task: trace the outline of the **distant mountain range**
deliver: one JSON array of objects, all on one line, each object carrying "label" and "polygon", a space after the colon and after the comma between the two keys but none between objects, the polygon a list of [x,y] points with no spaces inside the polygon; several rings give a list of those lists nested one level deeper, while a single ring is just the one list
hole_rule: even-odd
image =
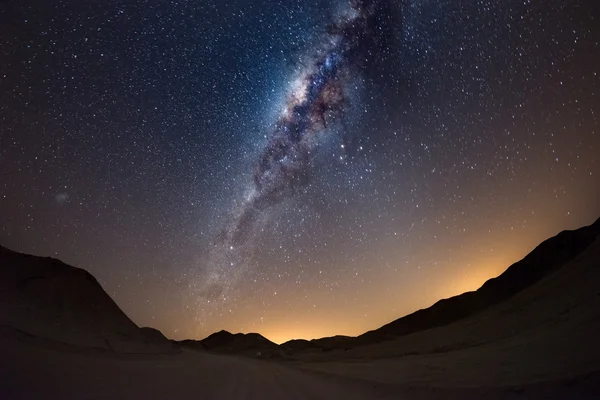
[{"label": "distant mountain range", "polygon": [[278,345],[256,333],[234,334],[224,331],[217,332],[202,340],[185,340],[171,343],[158,331],[151,328],[139,328],[127,317],[104,291],[92,275],[81,269],[70,266],[54,259],[25,255],[0,247],[0,333],[43,339],[78,347],[91,347],[109,351],[141,353],[174,352],[174,347],[231,354],[240,354],[264,358],[287,356],[306,351],[319,352],[352,349],[393,340],[411,334],[451,324],[476,315],[506,301],[567,265],[600,237],[600,219],[593,224],[573,231],[564,231],[542,243],[522,260],[514,264],[498,277],[489,280],[477,290],[439,301],[429,308],[423,309],[356,337],[339,336],[310,340],[297,339]]}]

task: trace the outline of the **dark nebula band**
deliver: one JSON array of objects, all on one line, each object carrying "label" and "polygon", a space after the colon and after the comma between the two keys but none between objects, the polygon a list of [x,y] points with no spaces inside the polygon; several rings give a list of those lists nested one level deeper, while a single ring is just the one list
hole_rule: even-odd
[{"label": "dark nebula band", "polygon": [[314,158],[326,136],[339,133],[335,126],[351,106],[350,93],[360,77],[362,67],[372,54],[372,45],[377,39],[377,16],[381,14],[387,1],[351,0],[338,15],[331,20],[324,33],[320,36],[292,82],[279,115],[271,130],[266,136],[267,140],[253,167],[251,184],[248,193],[230,215],[219,234],[207,261],[203,266],[204,273],[203,284],[199,291],[194,291],[200,302],[208,301],[207,310],[215,310],[215,300],[227,300],[231,294],[229,290],[240,280],[252,256],[254,241],[275,206],[290,198],[310,182]]},{"label": "dark nebula band", "polygon": [[287,98],[284,109],[268,139],[266,146],[262,151],[253,171],[253,187],[250,195],[244,202],[230,223],[221,234],[221,239],[226,245],[239,246],[246,242],[260,213],[290,197],[310,181],[312,158],[323,134],[327,133],[328,124],[343,114],[348,103],[347,89],[354,79],[364,58],[360,55],[373,31],[376,13],[381,6],[381,2],[355,0],[350,2],[346,11],[330,24],[326,34],[322,36],[308,63],[295,81]]}]

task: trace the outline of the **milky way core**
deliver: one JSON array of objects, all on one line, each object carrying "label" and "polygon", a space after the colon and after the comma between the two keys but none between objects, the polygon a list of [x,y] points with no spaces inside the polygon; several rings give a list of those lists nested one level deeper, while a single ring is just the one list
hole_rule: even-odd
[{"label": "milky way core", "polygon": [[368,47],[368,41],[374,39],[375,16],[380,10],[383,3],[366,0],[352,0],[333,20],[315,45],[292,83],[279,116],[272,130],[266,135],[267,141],[254,165],[252,184],[243,200],[233,212],[219,235],[207,267],[207,284],[201,292],[203,297],[213,300],[224,294],[224,289],[235,283],[242,273],[252,250],[252,240],[268,218],[269,210],[295,194],[310,182],[312,163],[318,147],[327,135],[337,132],[330,127],[340,120],[350,106],[351,90],[359,78],[361,66],[365,59],[362,51]]}]

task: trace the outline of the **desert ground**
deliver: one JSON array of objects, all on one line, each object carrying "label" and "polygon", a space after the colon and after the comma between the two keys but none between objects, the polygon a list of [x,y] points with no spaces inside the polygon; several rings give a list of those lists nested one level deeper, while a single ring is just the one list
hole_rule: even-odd
[{"label": "desert ground", "polygon": [[29,344],[1,341],[0,349],[3,362],[0,368],[0,392],[3,398],[26,399],[64,399],[68,398],[87,399],[310,399],[333,398],[356,399],[372,398],[372,393],[367,386],[359,383],[343,384],[336,380],[301,371],[281,364],[232,356],[216,355],[188,350],[176,355],[122,355],[73,352],[33,346]]},{"label": "desert ground", "polygon": [[[567,365],[581,365],[569,374],[558,364],[550,349],[537,348],[532,351],[529,344],[513,340],[461,350],[427,355],[413,355],[366,361],[276,362],[187,350],[177,354],[155,355],[128,355],[58,349],[12,339],[0,341],[0,394],[6,399],[138,399],[460,399],[596,399],[600,385],[600,373],[586,369],[584,359],[592,365],[594,358],[577,355],[580,359]],[[560,358],[569,358],[562,352]],[[545,368],[543,360],[549,361]]]}]

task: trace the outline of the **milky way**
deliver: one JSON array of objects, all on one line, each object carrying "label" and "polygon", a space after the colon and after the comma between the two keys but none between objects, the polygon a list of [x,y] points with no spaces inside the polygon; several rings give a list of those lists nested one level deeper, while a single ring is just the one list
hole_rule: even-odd
[{"label": "milky way", "polygon": [[270,209],[291,197],[310,182],[312,163],[318,147],[327,135],[336,132],[329,126],[338,122],[350,106],[349,92],[360,74],[360,68],[365,59],[364,51],[375,38],[376,17],[386,3],[367,0],[352,0],[333,20],[314,46],[312,52],[292,83],[281,114],[275,123],[274,128],[267,136],[267,142],[254,165],[252,184],[247,194],[223,228],[217,240],[207,267],[207,282],[201,292],[204,298],[214,299],[222,295],[225,288],[238,280],[252,250],[251,238],[256,236]]},{"label": "milky way", "polygon": [[589,224],[600,216],[599,30],[600,1],[481,1],[217,0],[39,2],[24,0],[0,6],[0,245],[22,252],[53,257],[91,272],[126,314],[139,326],[153,326],[172,339],[202,338],[216,331],[258,332],[275,341],[336,335],[357,335],[444,298],[475,289],[556,232]]}]

